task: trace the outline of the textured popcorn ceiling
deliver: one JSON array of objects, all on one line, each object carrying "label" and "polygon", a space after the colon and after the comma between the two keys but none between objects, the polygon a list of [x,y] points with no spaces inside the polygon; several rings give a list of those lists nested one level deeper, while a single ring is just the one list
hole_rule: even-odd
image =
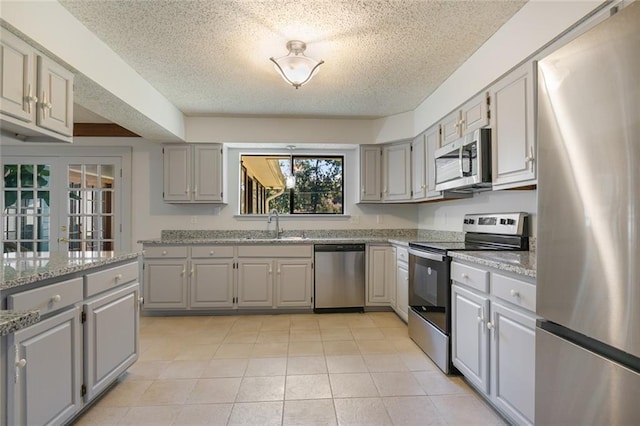
[{"label": "textured popcorn ceiling", "polygon": [[[222,0],[197,1],[177,0],[124,1],[112,0],[60,0],[61,4],[124,59],[128,64],[187,115],[271,115],[380,117],[413,110],[526,2],[522,1],[467,1],[317,0],[276,1]],[[307,55],[326,62],[309,84],[296,91],[277,75],[269,58],[287,54],[285,43],[293,38],[307,42]]]}]

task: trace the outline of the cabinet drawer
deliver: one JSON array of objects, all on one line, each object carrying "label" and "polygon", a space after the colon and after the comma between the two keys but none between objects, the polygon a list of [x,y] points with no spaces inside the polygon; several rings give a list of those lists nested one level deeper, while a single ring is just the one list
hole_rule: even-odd
[{"label": "cabinet drawer", "polygon": [[274,245],[244,245],[238,246],[238,257],[266,257],[270,258],[289,257],[303,257],[308,258],[312,257],[312,245],[296,245],[298,244],[291,245],[287,244],[279,245],[272,244]]},{"label": "cabinet drawer", "polygon": [[82,277],[73,279],[31,290],[11,295],[7,297],[7,305],[8,309],[21,311],[26,310],[39,310],[41,316],[46,314],[76,303],[83,300],[83,294]]},{"label": "cabinet drawer", "polygon": [[84,279],[84,289],[85,297],[89,297],[115,287],[138,279],[139,270],[137,261],[135,262],[86,275]]},{"label": "cabinet drawer", "polygon": [[536,307],[536,286],[532,284],[516,279],[497,274],[493,274],[492,278],[493,288],[493,294],[498,298],[531,311],[535,313]]},{"label": "cabinet drawer", "polygon": [[234,246],[193,246],[191,249],[191,258],[234,258]]},{"label": "cabinet drawer", "polygon": [[156,246],[152,247],[148,247],[144,248],[144,258],[186,258],[188,248],[185,246]]},{"label": "cabinet drawer", "polygon": [[451,265],[451,279],[454,281],[482,292],[488,293],[489,289],[489,273],[490,272],[466,265],[454,262]]},{"label": "cabinet drawer", "polygon": [[408,261],[408,252],[407,248],[401,247],[396,247],[396,256],[397,262],[402,262],[407,263]]}]

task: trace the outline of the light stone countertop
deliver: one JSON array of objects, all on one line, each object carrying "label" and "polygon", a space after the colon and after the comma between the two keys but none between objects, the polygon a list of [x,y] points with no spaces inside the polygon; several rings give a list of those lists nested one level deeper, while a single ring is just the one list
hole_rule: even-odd
[{"label": "light stone countertop", "polygon": [[457,259],[477,264],[494,268],[499,270],[506,271],[536,279],[536,259],[535,252],[525,251],[450,251],[449,254],[454,260]]},{"label": "light stone countertop", "polygon": [[38,322],[40,315],[38,311],[12,311],[0,310],[0,336],[3,336],[34,324]]},{"label": "light stone countertop", "polygon": [[6,290],[39,281],[118,262],[136,258],[141,254],[137,252],[121,252],[107,251],[105,252],[42,252],[35,256],[13,257],[11,253],[3,255],[0,267],[0,290]]}]

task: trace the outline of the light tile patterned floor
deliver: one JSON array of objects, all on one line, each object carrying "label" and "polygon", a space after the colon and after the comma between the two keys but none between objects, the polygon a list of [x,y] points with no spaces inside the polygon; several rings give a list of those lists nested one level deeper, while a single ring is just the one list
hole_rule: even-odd
[{"label": "light tile patterned floor", "polygon": [[392,312],[360,314],[329,314],[145,317],[141,318],[141,356],[117,384],[77,421],[77,425],[396,425],[501,425],[505,423],[468,386],[461,378],[444,376],[409,338],[406,325]]}]

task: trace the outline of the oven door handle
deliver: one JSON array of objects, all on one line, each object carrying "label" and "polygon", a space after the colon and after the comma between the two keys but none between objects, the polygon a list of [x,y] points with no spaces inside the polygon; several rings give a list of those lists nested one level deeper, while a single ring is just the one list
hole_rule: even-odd
[{"label": "oven door handle", "polygon": [[429,259],[434,261],[438,261],[441,262],[445,260],[446,256],[439,254],[431,253],[410,248],[409,247],[408,252],[408,253],[417,257]]}]

